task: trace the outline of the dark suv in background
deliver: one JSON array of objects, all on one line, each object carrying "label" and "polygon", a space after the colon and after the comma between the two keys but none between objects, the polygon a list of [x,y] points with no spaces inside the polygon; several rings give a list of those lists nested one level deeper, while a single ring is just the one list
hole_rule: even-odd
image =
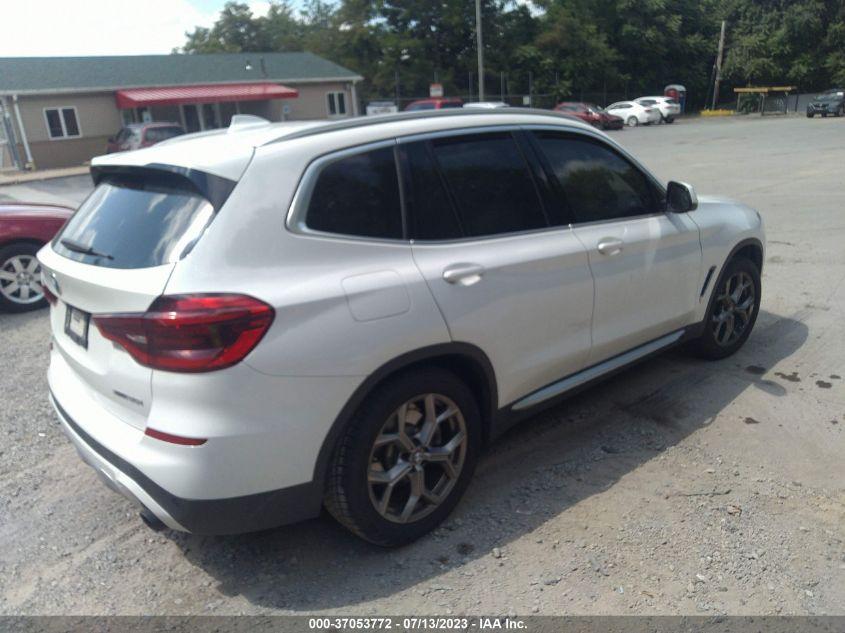
[{"label": "dark suv in background", "polygon": [[149,122],[145,123],[133,123],[124,127],[114,136],[109,138],[106,153],[129,151],[151,146],[166,139],[185,134],[185,130],[181,125],[171,122]]},{"label": "dark suv in background", "polygon": [[845,112],[845,89],[841,88],[828,90],[817,96],[808,104],[806,113],[807,117],[812,118],[815,114],[819,114],[824,118],[830,114],[837,116],[842,116]]}]

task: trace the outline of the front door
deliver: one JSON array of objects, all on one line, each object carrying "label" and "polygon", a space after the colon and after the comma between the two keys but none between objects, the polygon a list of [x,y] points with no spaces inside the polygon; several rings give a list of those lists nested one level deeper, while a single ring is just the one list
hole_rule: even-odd
[{"label": "front door", "polygon": [[496,373],[500,407],[510,403],[535,390],[583,368],[589,354],[593,288],[586,251],[568,226],[550,227],[532,171],[511,131],[472,133],[399,143],[407,188],[414,258],[429,286],[447,324],[453,340],[473,344],[488,354]]},{"label": "front door", "polygon": [[186,132],[191,133],[201,131],[201,125],[197,105],[193,104],[184,104],[182,107],[184,125]]},{"label": "front door", "polygon": [[642,170],[613,147],[597,139],[539,130],[532,133],[573,216],[573,231],[588,252],[590,266],[595,283],[595,297],[592,334],[593,343],[589,359],[591,365],[653,340],[690,324],[697,304],[700,279],[701,253],[698,228],[688,215],[664,212],[659,188]]}]

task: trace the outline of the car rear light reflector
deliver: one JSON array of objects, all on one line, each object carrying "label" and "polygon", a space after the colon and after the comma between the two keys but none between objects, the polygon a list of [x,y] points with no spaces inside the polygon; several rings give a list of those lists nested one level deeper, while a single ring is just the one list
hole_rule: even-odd
[{"label": "car rear light reflector", "polygon": [[95,314],[91,318],[103,336],[123,347],[139,363],[150,368],[176,372],[204,372],[222,369],[240,362],[259,342],[274,320],[274,308],[259,300],[245,295],[233,294],[189,294],[158,297],[144,313]]},{"label": "car rear light reflector", "polygon": [[189,438],[165,433],[148,427],[145,430],[145,435],[159,440],[175,444],[187,446],[197,446],[205,444],[208,440],[197,438]]},{"label": "car rear light reflector", "polygon": [[56,295],[52,292],[50,290],[46,285],[42,283],[41,286],[44,297],[51,306],[56,305],[57,301]]}]

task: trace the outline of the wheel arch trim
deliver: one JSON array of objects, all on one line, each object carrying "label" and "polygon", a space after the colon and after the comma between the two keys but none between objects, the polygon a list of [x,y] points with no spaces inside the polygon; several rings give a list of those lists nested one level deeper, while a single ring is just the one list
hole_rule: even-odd
[{"label": "wheel arch trim", "polygon": [[316,460],[312,481],[322,490],[332,453],[339,439],[357,410],[372,391],[391,376],[417,365],[458,357],[467,362],[479,372],[475,378],[483,380],[482,393],[478,394],[486,442],[491,430],[493,417],[498,413],[498,393],[495,372],[491,361],[483,350],[472,344],[461,342],[450,342],[423,347],[403,354],[385,363],[369,375],[356,389],[336,417],[324,439]]},{"label": "wheel arch trim", "polygon": [[749,247],[753,247],[759,250],[760,254],[760,263],[759,270],[762,275],[762,265],[765,255],[765,250],[762,241],[755,237],[742,240],[735,245],[731,250],[720,266],[714,282],[708,287],[709,295],[705,312],[705,320],[708,313],[709,315],[715,296],[715,292],[722,282],[724,277],[724,273],[730,261],[742,250]]}]

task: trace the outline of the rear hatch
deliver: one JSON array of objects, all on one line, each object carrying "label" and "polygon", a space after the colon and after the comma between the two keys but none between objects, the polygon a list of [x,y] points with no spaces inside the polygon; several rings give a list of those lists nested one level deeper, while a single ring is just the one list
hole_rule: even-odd
[{"label": "rear hatch", "polygon": [[[139,429],[144,428],[150,408],[152,370],[138,363],[122,348],[103,336],[92,319],[92,315],[144,312],[164,290],[175,265],[199,240],[234,183],[207,174],[186,176],[148,168],[120,168],[95,171],[96,188],[53,241],[39,252],[45,289],[57,297],[50,310],[53,345],[90,397],[123,421]],[[213,181],[217,187],[206,186]]]}]

